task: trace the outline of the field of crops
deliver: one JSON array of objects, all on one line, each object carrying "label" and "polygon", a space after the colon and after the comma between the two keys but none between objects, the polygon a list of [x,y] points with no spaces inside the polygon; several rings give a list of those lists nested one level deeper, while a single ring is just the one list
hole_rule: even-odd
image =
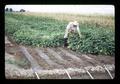
[{"label": "field of crops", "polygon": [[88,53],[105,55],[109,55],[114,56],[115,52],[115,42],[114,35],[115,37],[114,24],[114,17],[112,16],[91,15],[81,15],[63,14],[54,14],[36,13],[31,13],[27,12],[29,13],[5,13],[5,33],[11,35],[9,36],[19,44],[34,46],[41,47],[54,47],[63,46],[64,41],[63,39],[65,31],[65,29],[69,21],[77,20],[79,22],[80,26],[81,34],[84,36],[81,38],[79,38],[78,34],[70,34],[68,40],[69,46],[67,47],[77,52]]}]

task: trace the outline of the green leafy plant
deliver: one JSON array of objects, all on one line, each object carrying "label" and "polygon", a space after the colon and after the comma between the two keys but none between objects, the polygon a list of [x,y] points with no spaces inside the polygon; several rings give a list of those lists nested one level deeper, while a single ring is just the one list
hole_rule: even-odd
[{"label": "green leafy plant", "polygon": [[[29,45],[29,46],[48,47],[54,47],[63,46],[64,42],[64,38],[65,29],[68,23],[68,21],[66,20],[56,19],[54,17],[42,16],[26,15],[19,13],[5,13],[5,32],[9,34],[18,44]],[[112,23],[114,19],[106,16],[102,17],[98,16],[79,16],[78,14],[78,18],[81,17],[84,22],[80,23],[80,29],[83,36],[82,38],[79,38],[78,34],[69,34],[68,42],[69,46],[67,47],[75,51],[84,53],[99,54],[110,55],[114,56],[115,52],[114,33],[114,28],[109,28],[111,24],[107,24],[108,26],[105,25],[105,23],[102,27],[101,21],[100,19],[107,21],[107,19],[110,21],[112,21],[109,23]],[[91,20],[95,21],[95,22],[92,23]],[[67,15],[65,18],[68,17]],[[87,17],[88,21],[86,19]],[[96,22],[97,19],[98,22]],[[102,19],[105,18],[106,18],[106,19]],[[90,22],[89,20],[90,18]]]}]

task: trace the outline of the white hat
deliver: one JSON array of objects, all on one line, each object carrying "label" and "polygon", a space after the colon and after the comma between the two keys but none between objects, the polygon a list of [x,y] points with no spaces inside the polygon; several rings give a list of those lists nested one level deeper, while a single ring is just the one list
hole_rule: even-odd
[{"label": "white hat", "polygon": [[78,22],[76,21],[73,22],[74,25],[78,25]]}]

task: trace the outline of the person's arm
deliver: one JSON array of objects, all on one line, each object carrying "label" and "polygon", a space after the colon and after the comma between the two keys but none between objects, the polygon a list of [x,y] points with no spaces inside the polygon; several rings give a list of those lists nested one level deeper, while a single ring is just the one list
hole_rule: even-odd
[{"label": "person's arm", "polygon": [[77,31],[81,39],[82,36],[79,28],[79,23],[77,26]]},{"label": "person's arm", "polygon": [[68,34],[69,32],[68,31],[70,27],[70,24],[68,24],[66,28],[64,38],[68,38]]},{"label": "person's arm", "polygon": [[66,28],[64,38],[68,38],[68,30]]}]

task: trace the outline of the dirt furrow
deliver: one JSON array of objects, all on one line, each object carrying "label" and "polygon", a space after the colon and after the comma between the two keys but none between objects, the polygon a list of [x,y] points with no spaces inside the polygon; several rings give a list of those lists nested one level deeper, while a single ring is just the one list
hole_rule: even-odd
[{"label": "dirt furrow", "polygon": [[55,68],[62,68],[62,66],[56,63],[52,60],[51,60],[49,56],[44,53],[43,51],[38,48],[35,48],[35,50],[41,58],[45,60],[49,65]]},{"label": "dirt furrow", "polygon": [[63,61],[61,62],[65,61],[60,55],[56,53],[53,49],[47,48],[48,53],[52,54],[58,61]]},{"label": "dirt furrow", "polygon": [[5,62],[9,62],[7,63],[11,62],[9,63],[14,63],[20,67],[25,68],[23,69],[27,69],[31,67],[30,61],[27,59],[21,51],[20,48],[17,48],[19,47],[12,44],[14,46],[5,45],[5,52],[8,54],[4,54],[6,55],[4,56],[9,58],[11,54],[11,57],[12,55],[15,61],[13,61],[10,59],[6,60]]},{"label": "dirt furrow", "polygon": [[61,52],[62,52],[67,56],[73,59],[74,60],[78,61],[79,62],[83,62],[81,59],[70,53],[64,49],[62,48],[57,48],[61,50]]},{"label": "dirt furrow", "polygon": [[32,57],[24,46],[20,46],[22,52],[25,56],[30,62],[33,69],[44,69],[40,66],[39,65],[33,57]]},{"label": "dirt furrow", "polygon": [[69,63],[78,68],[79,68],[85,64],[80,61],[75,61],[77,60],[70,58],[72,57],[67,56],[57,48],[53,50],[57,53],[65,60]]},{"label": "dirt furrow", "polygon": [[108,64],[114,64],[114,57],[106,56],[101,56],[99,55],[97,56],[89,54],[85,55],[87,54],[82,54],[79,52],[75,52],[71,50],[64,48],[64,49],[70,53],[74,54],[76,56],[82,60],[84,61],[84,65],[87,66],[92,66],[90,65],[94,66]]},{"label": "dirt furrow", "polygon": [[52,68],[53,67],[49,65],[43,58],[39,56],[37,52],[36,52],[34,48],[30,47],[27,47],[27,49],[29,52],[39,65],[40,66],[45,70],[48,70]]},{"label": "dirt furrow", "polygon": [[63,66],[64,68],[75,67],[74,65],[70,63],[66,60],[61,57],[58,53],[53,50],[53,48],[48,48],[46,49],[49,55],[51,55],[51,57],[55,58],[54,61],[55,61],[59,64]]},{"label": "dirt furrow", "polygon": [[97,55],[99,56],[94,55],[91,55],[89,54],[90,57],[94,58],[94,60],[95,60],[103,65],[104,64],[115,64],[115,58],[113,57],[107,56]]},{"label": "dirt furrow", "polygon": [[[80,68],[78,67],[89,66],[85,64],[87,64],[86,61],[78,57],[72,53],[71,53],[66,50],[62,48],[58,48],[57,52],[58,50],[61,56],[62,56],[67,60],[73,64],[77,67]],[[89,65],[91,65],[90,62]]]}]

